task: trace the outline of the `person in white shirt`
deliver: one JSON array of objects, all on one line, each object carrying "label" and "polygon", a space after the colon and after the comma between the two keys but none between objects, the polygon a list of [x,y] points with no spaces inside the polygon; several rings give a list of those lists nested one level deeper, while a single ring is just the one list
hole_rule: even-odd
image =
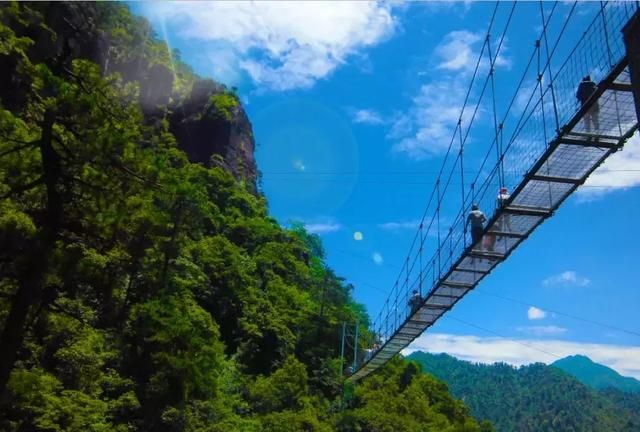
[{"label": "person in white shirt", "polygon": [[[507,187],[501,187],[498,194],[496,202],[497,204],[497,208],[500,209],[505,206],[507,201],[510,197]],[[500,219],[500,223],[499,230],[506,232],[511,232],[512,229],[511,224],[511,219],[510,214],[504,213]]]},{"label": "person in white shirt", "polygon": [[481,242],[484,227],[484,223],[485,223],[487,219],[483,212],[479,208],[478,204],[472,204],[472,211],[468,215],[466,222],[466,226],[470,225],[471,229],[472,245],[480,244],[480,250],[482,247]]},{"label": "person in white shirt", "polygon": [[419,309],[422,302],[422,298],[418,292],[417,290],[413,290],[412,295],[409,300],[408,303],[411,309],[411,313],[412,315]]}]

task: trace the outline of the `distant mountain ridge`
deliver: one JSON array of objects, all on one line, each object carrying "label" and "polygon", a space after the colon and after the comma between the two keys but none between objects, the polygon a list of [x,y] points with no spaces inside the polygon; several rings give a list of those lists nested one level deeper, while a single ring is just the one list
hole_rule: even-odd
[{"label": "distant mountain ridge", "polygon": [[640,381],[634,378],[622,376],[614,370],[606,366],[594,362],[586,356],[580,355],[574,355],[558,360],[550,365],[562,370],[571,375],[587,386],[597,389],[603,389],[611,387],[625,392],[640,393]]},{"label": "distant mountain ridge", "polygon": [[489,420],[498,432],[591,432],[640,431],[640,397],[634,393],[625,393],[613,388],[601,391],[589,387],[561,369],[538,363],[517,368],[504,363],[497,363],[492,365],[478,364],[460,360],[445,354],[432,354],[421,352],[415,352],[407,358],[419,363],[424,371],[446,382],[452,395],[462,400],[471,410],[472,415],[479,420]]}]

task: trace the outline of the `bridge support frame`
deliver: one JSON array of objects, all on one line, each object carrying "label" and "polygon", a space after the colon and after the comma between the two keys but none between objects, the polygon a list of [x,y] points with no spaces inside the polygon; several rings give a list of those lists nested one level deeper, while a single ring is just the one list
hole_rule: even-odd
[{"label": "bridge support frame", "polygon": [[[445,270],[436,261],[440,250],[447,247],[438,238],[438,250],[431,262],[432,287],[428,289],[418,310],[413,312],[404,320],[394,312],[391,318],[389,309],[390,299],[385,303],[387,314],[385,325],[393,318],[387,340],[368,362],[364,363],[348,380],[354,382],[373,372],[429,328],[513,252],[546,219],[612,154],[619,149],[638,130],[640,121],[640,2],[636,2],[635,13],[616,37],[616,59],[612,58],[610,42],[602,46],[602,58],[608,58],[610,68],[605,76],[600,80],[594,93],[556,132],[555,139],[544,133],[546,147],[542,152],[511,193],[510,197],[495,213],[487,223],[484,235],[503,236],[493,252],[475,249],[464,240],[456,243],[456,258],[452,255],[451,236],[449,240],[449,252]],[[600,99],[608,112],[608,125],[593,132],[582,122]],[[614,15],[625,20],[616,24],[616,30],[621,29],[624,23],[632,14],[624,5],[623,15]],[[594,44],[586,43],[578,48],[591,52]],[[395,287],[396,299],[393,305],[398,307],[398,281]],[[575,71],[567,68],[566,74],[570,79]],[[592,30],[597,37],[600,27],[594,26]],[[602,19],[605,26],[604,5],[602,2]],[[624,56],[620,45],[623,41],[626,46]],[[475,196],[474,183],[471,183],[471,195]],[[633,112],[638,116],[638,122],[634,121]],[[467,231],[459,231],[463,238]],[[543,114],[542,127],[546,128]]]},{"label": "bridge support frame", "polygon": [[633,90],[636,112],[638,120],[640,121],[640,12],[636,12],[629,22],[625,26],[622,31],[626,49],[629,66],[632,90]]}]

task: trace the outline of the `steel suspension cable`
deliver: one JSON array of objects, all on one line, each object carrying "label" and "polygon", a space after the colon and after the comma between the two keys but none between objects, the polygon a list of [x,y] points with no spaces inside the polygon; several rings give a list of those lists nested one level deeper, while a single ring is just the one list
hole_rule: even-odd
[{"label": "steel suspension cable", "polygon": [[[495,70],[492,66],[489,73],[490,76],[491,84],[492,100],[493,118],[495,137],[497,155],[496,159],[498,164],[500,164],[500,150],[498,136],[498,126],[496,105],[495,88],[495,78],[494,74]],[[488,51],[491,64],[493,64],[492,51],[491,53],[490,42]],[[504,185],[504,180],[499,172],[499,178],[500,186]]]},{"label": "steel suspension cable", "polygon": [[[495,68],[495,64],[499,56],[501,50],[516,7],[517,2],[513,2],[513,4],[499,42],[498,46],[496,50],[496,55],[492,59],[490,55],[489,73],[486,78],[479,98],[468,126],[464,137],[461,137],[461,150],[458,157],[462,157],[463,153],[463,149],[469,136],[473,122],[478,111],[491,76],[491,71]],[[487,46],[490,54],[490,34],[488,31],[483,47]],[[452,169],[444,189],[443,196],[446,192],[450,181],[453,175],[454,166]],[[465,197],[463,196],[463,204],[467,203]],[[465,207],[463,206],[460,213],[464,213]],[[461,124],[462,116],[461,114],[459,121]],[[462,231],[466,234],[466,228]],[[472,202],[474,198],[472,192]],[[490,148],[491,150],[493,147],[493,143]],[[483,170],[479,170],[480,173]]]},{"label": "steel suspension cable", "polygon": [[[514,131],[512,135],[506,148],[504,149],[505,153],[511,146],[515,141],[520,132],[535,110],[538,104],[536,104],[529,114],[526,116],[526,120],[523,123],[522,120],[527,113],[526,107],[518,121],[518,125]],[[574,2],[573,6],[568,15],[557,39],[554,48],[552,49],[551,56],[552,57],[566,28],[575,8],[577,2]],[[527,104],[527,108],[530,103],[535,93],[535,88],[531,95]],[[562,70],[567,63],[568,58],[563,64],[556,75]],[[550,62],[547,62],[542,70],[543,75]],[[572,51],[573,53],[575,50],[575,46]],[[584,37],[584,33],[581,39]],[[551,78],[553,81],[554,77]],[[546,91],[543,93],[546,94]]]},{"label": "steel suspension cable", "polygon": [[[459,150],[458,158],[460,158],[461,167],[461,177],[462,181],[461,183],[463,194],[463,204],[465,203],[464,190],[464,180],[463,157],[463,153],[464,143],[468,136],[471,125],[468,128],[464,138],[462,138],[462,129],[461,125],[462,115],[461,115],[452,140],[455,138],[455,134],[456,132],[460,133],[461,143],[460,152]],[[433,216],[428,228],[427,233],[423,238],[421,231],[424,225],[424,221],[432,200],[434,195],[433,190],[428,205],[423,215],[419,229],[415,236],[410,250],[412,250],[419,235],[422,250],[424,239],[428,233],[432,225],[433,221]],[[532,61],[535,54],[535,50],[529,61],[526,69],[524,74],[519,83],[516,92],[513,97],[505,114],[505,119],[514,103],[521,88],[527,73]],[[572,13],[575,8],[575,3],[566,21],[562,31],[557,40],[551,55],[547,51],[548,57],[547,65],[545,65],[545,70],[549,66],[550,58],[555,51],[555,47],[556,48],[564,30]],[[451,149],[452,143],[451,141],[445,159],[441,167],[438,180],[440,180],[443,171]],[[546,27],[552,16],[556,6],[558,2],[556,2],[549,16],[549,20],[545,24],[543,31],[543,34],[546,38]],[[472,86],[470,85],[465,98],[465,104],[463,108],[462,112],[463,114],[466,107]],[[481,61],[482,55],[481,55],[477,63],[476,68],[474,72],[474,80],[477,73],[478,68]],[[483,170],[479,170],[478,174],[473,182],[475,183]],[[449,184],[451,177],[450,173],[447,183],[445,187],[445,191]],[[437,208],[439,211],[440,203],[442,196],[438,200]],[[497,4],[492,17],[492,22],[495,17],[495,13],[497,9]],[[498,136],[496,136],[496,145],[498,145]],[[523,114],[520,119],[521,120],[526,112],[526,108]],[[483,167],[486,162],[486,157],[482,165]],[[439,187],[439,182],[440,181],[436,182],[436,186]],[[501,45],[504,38],[504,33],[501,42]],[[495,62],[495,60],[492,60],[492,66]],[[438,228],[438,236],[440,235],[440,231]],[[494,120],[494,129],[496,125]],[[510,141],[509,146],[513,143]],[[490,27],[491,29],[492,24],[491,22]],[[528,104],[530,104],[531,97]],[[503,174],[501,178],[504,178]],[[423,251],[420,249],[420,253]],[[420,280],[422,277],[420,275]],[[465,243],[466,245],[466,238]],[[422,272],[422,265],[421,270]],[[515,9],[515,3],[514,6]],[[513,14],[513,8],[512,11]],[[496,57],[497,60],[497,54]],[[473,190],[473,184],[472,187]]]},{"label": "steel suspension cable", "polygon": [[[591,319],[578,316],[556,309],[547,307],[538,303],[535,304],[529,300],[523,299],[519,299],[489,291],[483,288],[476,287],[474,291],[486,296],[497,298],[527,307],[538,307],[548,312],[566,317],[577,321],[581,321],[586,323],[621,332],[640,337],[640,330],[632,330],[623,328],[612,324],[604,323]],[[370,287],[383,292],[385,291],[381,288],[361,281],[361,284],[370,286]]]},{"label": "steel suspension cable", "polygon": [[[461,138],[461,149],[463,148],[469,135],[472,125],[481,103],[488,84],[490,76],[487,75],[479,98],[470,121],[464,138]],[[495,58],[490,59],[489,71],[490,71],[495,67],[495,63],[499,57],[499,53],[503,45],[506,34],[512,19],[516,4],[514,1],[497,49]],[[454,173],[456,162],[453,165],[441,196],[444,197]],[[490,34],[488,31],[483,47],[489,47],[490,51],[490,43],[489,38]],[[458,222],[456,217],[448,235],[451,235],[452,228]],[[439,240],[438,245],[438,249],[437,253],[440,254],[441,244]],[[465,225],[463,232],[466,238],[466,227]],[[462,157],[462,152],[459,152],[458,157]],[[460,211],[464,214],[464,206]],[[459,121],[461,124],[462,116],[461,114]],[[463,204],[466,202],[463,196]],[[454,139],[455,137],[455,130],[454,132]],[[492,146],[489,148],[493,148],[493,144]],[[473,193],[472,195],[472,201],[473,199]]]},{"label": "steel suspension cable", "polygon": [[[535,110],[538,104],[537,103],[527,116],[527,111],[532,99],[535,94],[536,89],[534,88],[524,109],[519,119],[506,148],[503,149],[503,156],[504,156],[513,143],[524,126]],[[544,74],[549,65],[550,60],[555,52],[572,16],[577,4],[577,1],[575,1],[565,20],[564,24],[556,39],[554,46],[550,54],[549,59],[543,68],[541,73]],[[556,2],[550,13],[549,18],[546,22],[546,26],[542,29],[541,37],[536,44],[536,48],[534,51],[533,56],[537,55],[540,48],[539,40],[543,38],[554,11],[557,4]],[[516,98],[523,80],[522,80],[509,106],[508,110],[505,114],[505,120]],[[474,181],[475,182],[483,171],[480,169]],[[565,60],[563,65],[560,69],[561,71],[568,60]],[[485,159],[486,160],[490,151],[489,150]],[[530,63],[527,68],[530,66],[533,55]],[[589,27],[594,24],[592,22]],[[581,38],[584,38],[584,33]],[[485,162],[483,161],[483,167]],[[576,48],[574,47],[573,52]]]},{"label": "steel suspension cable", "polygon": [[448,314],[447,317],[453,320],[474,328],[481,330],[494,335],[511,342],[543,353],[559,359],[562,357],[551,352],[520,341],[515,339],[511,339],[504,336],[499,333],[481,326],[477,325]]},{"label": "steel suspension cable", "polygon": [[[537,39],[534,50],[517,88],[504,116],[502,121],[503,125],[508,115],[516,100],[529,69],[535,57],[539,55],[540,46],[539,41]],[[535,93],[535,88],[534,88],[519,120],[515,129],[516,130],[519,128],[523,118],[526,113],[528,108]],[[475,184],[482,173],[482,170],[488,158],[493,146],[491,146],[488,151],[474,180]],[[550,19],[554,12],[557,4],[556,2],[550,14]],[[541,35],[547,31],[547,26],[543,27]],[[506,149],[503,149],[503,156],[506,151]]]},{"label": "steel suspension cable", "polygon": [[[558,133],[560,129],[555,93],[553,85],[553,81],[554,80],[550,79],[549,87],[551,91],[554,111],[556,127],[556,133]],[[552,79],[553,75],[551,68],[551,60],[550,56],[548,43],[547,32],[543,32],[543,37],[545,45],[545,50],[547,57],[547,63],[549,66],[549,75]],[[542,0],[539,1],[539,2],[543,28],[547,25],[544,12],[543,4]],[[556,0],[555,4],[559,3]]]},{"label": "steel suspension cable", "polygon": [[[488,75],[484,83],[482,91],[471,118],[464,138],[461,137],[461,144],[458,158],[462,158],[464,145],[468,139],[469,133],[485,92],[489,79]],[[495,59],[490,59],[490,71],[494,68],[500,51],[502,47],[517,4],[514,1],[510,12],[497,49]],[[474,79],[481,61],[485,46],[490,52],[490,30],[492,26],[490,25],[476,66],[476,70],[474,73]],[[457,127],[461,135],[462,133],[462,119],[472,87],[473,81],[472,82],[467,93],[463,107],[459,118]],[[455,167],[457,160],[453,164],[443,191],[442,196],[443,197],[448,189]],[[446,158],[444,163],[442,164],[440,178],[446,162]],[[464,190],[464,185],[463,187],[463,197],[462,202],[465,203]],[[452,141],[455,137],[456,130],[454,130]],[[494,16],[497,9],[497,4],[494,12]],[[463,177],[463,172],[460,176]]]},{"label": "steel suspension cable", "polygon": [[[456,129],[462,130],[461,124],[467,104],[468,103],[473,86],[482,62],[482,60],[486,46],[486,40],[482,47],[476,63],[470,84],[469,84],[461,110],[458,123],[454,132],[438,174],[438,180],[440,180],[444,171],[455,137]],[[496,2],[496,5],[493,11],[488,28],[487,33],[489,35],[494,23],[498,8],[500,2]],[[426,217],[426,211],[422,218]],[[473,118],[475,117],[476,108]]]},{"label": "steel suspension cable", "polygon": [[[544,140],[545,146],[548,146],[549,144],[547,137],[546,118],[544,100],[544,93],[542,88],[544,75],[540,74],[540,54],[541,50],[539,48],[538,53],[538,86],[540,93],[540,100],[542,117],[543,133]],[[551,209],[552,203],[552,199],[551,182],[547,182],[548,193],[549,197],[549,206]],[[544,15],[543,17],[543,23],[544,21]],[[547,165],[547,171],[548,169],[548,163]]]},{"label": "steel suspension cable", "polygon": [[[450,154],[453,142],[455,139],[455,133],[459,133],[461,141],[457,159],[460,158],[460,174],[461,182],[462,198],[463,208],[466,201],[465,197],[464,188],[464,163],[463,159],[464,151],[464,144],[468,137],[470,132],[471,126],[475,117],[475,113],[479,104],[482,99],[482,95],[481,97],[468,128],[466,133],[463,138],[462,118],[472,87],[473,81],[469,88],[467,94],[465,98],[465,103],[463,107],[462,112],[458,124],[455,129],[452,139],[448,147],[446,155],[438,175],[438,179],[435,187],[439,189],[442,179],[442,175]],[[495,101],[495,79],[493,75],[493,66],[495,63],[495,61],[498,57],[498,53],[496,53],[495,59],[489,59],[492,65],[489,76],[487,78],[492,80],[492,93],[494,112],[494,131],[496,132],[495,143],[498,149],[498,153],[500,154],[497,165],[501,165],[502,159],[505,149],[502,148],[500,141],[502,139],[502,127],[503,121],[498,127],[497,117],[497,113]],[[422,250],[424,239],[428,234],[429,230],[428,229],[426,235],[423,235],[424,221],[429,208],[433,199],[434,194],[432,190],[432,192],[429,203],[421,220],[419,228],[416,233],[414,240],[410,249],[412,251],[416,241],[419,237],[420,241],[420,247],[419,251],[420,255],[420,264],[421,272],[419,278],[420,285],[422,281]],[[454,163],[454,168],[452,168],[452,172],[450,173],[446,183],[443,192],[437,191],[439,192],[436,207],[436,213],[432,217],[431,221],[429,225],[429,229],[430,229],[433,223],[434,216],[438,218],[437,222],[438,226],[438,236],[439,240],[438,249],[442,248],[441,247],[440,235],[441,231],[439,226],[441,221],[439,220],[442,201],[443,198],[452,178],[453,170],[458,161],[456,160]],[[515,94],[510,103],[507,111],[505,114],[505,120],[514,103],[524,82],[526,75],[531,64],[533,59],[534,51],[525,71],[525,73],[519,83]],[[560,35],[559,36],[555,46],[551,53],[549,52],[548,47],[548,43],[545,39],[545,41],[547,48],[547,64],[543,70],[546,71],[547,68],[549,68],[550,74],[553,77],[550,66],[550,60],[566,27],[568,20],[567,19]],[[526,109],[525,109],[516,128],[514,132],[514,136],[518,134],[521,129],[520,126],[522,120],[526,114]],[[476,176],[474,181],[472,184],[472,196],[475,183],[479,178],[482,172],[481,168]],[[545,21],[543,16],[543,22],[545,22],[545,30],[546,32],[546,26],[550,20],[554,10],[558,2],[556,2],[549,17],[549,21]],[[504,167],[498,174],[501,179],[501,184],[504,180]],[[407,256],[407,262],[406,266],[407,274],[407,280],[410,272]],[[543,98],[546,91],[542,93],[541,99],[543,106],[543,117],[544,115],[544,103]],[[397,303],[398,295],[397,286],[399,285],[396,285],[396,305]],[[452,233],[452,228],[451,228],[447,237],[451,237]],[[508,149],[513,143],[513,139],[508,144]],[[495,13],[498,5],[496,5],[496,9],[493,14],[492,21],[495,17]],[[483,94],[486,87],[487,80],[485,81],[485,85],[483,88]],[[487,45],[488,41],[484,44],[489,47],[489,51],[491,51],[490,45]],[[474,80],[477,73],[477,67],[474,73]],[[543,32],[543,37],[548,38],[545,32]],[[555,99],[553,88],[551,87],[552,94]],[[484,160],[482,166],[484,167],[486,160],[486,156]],[[480,62],[483,54],[481,54],[478,65]],[[441,265],[439,262],[439,272],[441,269]],[[554,103],[554,112],[557,108]],[[530,115],[526,116],[527,120],[530,118]],[[528,105],[529,105],[531,101],[531,96],[529,100]],[[407,281],[404,285],[408,287]],[[574,8],[572,8],[572,12],[575,7],[575,3],[574,2]],[[451,253],[452,247],[450,247],[450,255]],[[540,87],[542,84],[541,79],[540,81]],[[453,239],[450,238],[450,244]],[[435,260],[432,264],[435,265]],[[410,268],[413,269],[413,264]],[[490,152],[492,148],[491,145]],[[497,133],[498,131],[501,133]],[[504,39],[504,33],[503,36]],[[491,52],[490,55],[491,58]],[[415,264],[415,258],[414,261]]]},{"label": "steel suspension cable", "polygon": [[[558,310],[545,307],[543,305],[537,304],[540,308],[551,313],[564,316],[573,319],[617,331],[640,337],[640,331],[629,330],[616,326],[573,315]],[[498,298],[528,307],[535,305],[527,301],[505,296],[481,289],[475,289],[482,294]]]},{"label": "steel suspension cable", "polygon": [[[479,69],[484,51],[484,44],[477,61],[473,76],[467,92],[460,117],[461,119],[472,89],[475,78]],[[438,175],[438,179],[440,179],[449,156],[455,136],[455,132],[450,142]],[[489,33],[493,26],[499,5],[499,2],[496,2],[489,24],[487,33]],[[420,222],[423,223],[428,211],[431,202],[435,192],[435,188],[433,188],[429,203]],[[410,255],[418,237],[418,232],[416,232],[410,250],[409,255]],[[434,221],[434,217],[432,217],[425,237],[427,236]],[[402,276],[402,270],[397,279],[399,281]],[[438,206],[441,204],[439,199]]]}]

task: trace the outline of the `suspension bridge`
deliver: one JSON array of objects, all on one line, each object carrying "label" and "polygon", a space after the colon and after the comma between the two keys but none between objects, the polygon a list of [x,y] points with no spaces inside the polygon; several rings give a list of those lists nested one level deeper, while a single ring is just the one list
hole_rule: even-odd
[{"label": "suspension bridge", "polygon": [[[568,24],[575,15],[577,2],[572,6],[553,42],[549,34],[550,23],[557,11],[557,2],[548,14],[540,1],[541,31],[522,77],[502,118],[498,118],[496,103],[496,65],[517,4],[513,3],[500,38],[492,41],[491,33],[500,2],[496,4],[460,116],[434,188],[400,273],[388,297],[369,330],[376,340],[371,342],[369,355],[359,363],[354,359],[354,370],[347,380],[356,381],[375,371],[429,328],[524,242],[610,155],[619,150],[638,128],[640,113],[640,8],[638,2],[600,3],[600,8],[572,48],[564,50],[566,58],[558,60],[558,47],[565,37]],[[492,99],[494,136],[476,177],[465,184],[464,173],[465,145],[484,96],[489,94]],[[474,243],[468,236],[466,218],[474,202],[488,215],[481,238]],[[450,188],[453,176],[459,176],[461,184],[459,211],[450,226],[444,226],[442,212],[448,198],[457,193]],[[579,107],[576,103],[576,89],[587,74],[597,86]],[[485,69],[481,94],[470,116],[465,113],[473,85]],[[510,121],[516,105],[524,105],[517,120]],[[436,237],[435,245],[429,248],[427,240]],[[503,192],[499,200],[496,195],[498,190]]]}]

